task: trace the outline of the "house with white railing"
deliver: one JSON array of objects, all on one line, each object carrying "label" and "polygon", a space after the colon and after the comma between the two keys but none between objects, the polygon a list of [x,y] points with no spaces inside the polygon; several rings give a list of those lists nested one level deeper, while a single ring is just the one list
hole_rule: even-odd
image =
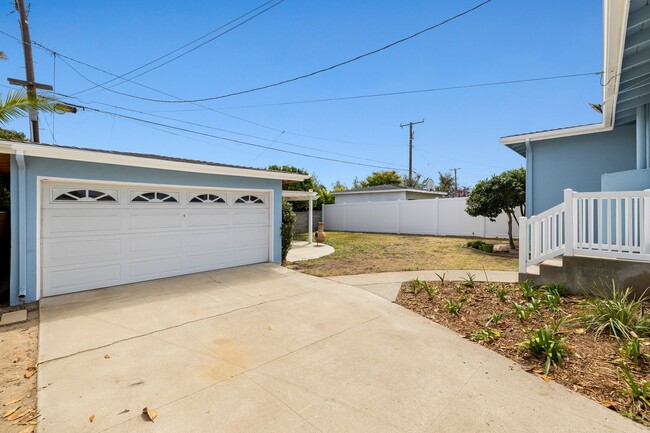
[{"label": "house with white railing", "polygon": [[614,279],[621,286],[632,286],[638,293],[650,286],[650,7],[647,0],[603,0],[603,44],[602,103],[593,106],[603,114],[601,123],[502,137],[501,142],[527,159],[526,216],[520,219],[520,247],[519,270],[521,279],[531,278],[538,283],[564,283],[572,289],[586,287],[595,282]]}]

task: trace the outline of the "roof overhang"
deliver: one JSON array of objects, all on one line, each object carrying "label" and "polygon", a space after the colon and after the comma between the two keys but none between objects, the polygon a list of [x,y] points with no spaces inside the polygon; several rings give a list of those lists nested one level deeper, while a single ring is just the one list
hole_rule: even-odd
[{"label": "roof overhang", "polygon": [[336,191],[332,192],[333,195],[339,195],[362,194],[390,193],[399,192],[406,192],[421,193],[439,196],[446,196],[447,194],[446,192],[434,191],[423,190],[417,189],[412,189],[396,189],[378,190],[366,191],[362,190]]},{"label": "roof overhang", "polygon": [[30,143],[16,142],[0,140],[0,154],[13,154],[20,152],[27,156],[79,161],[106,164],[187,172],[256,178],[280,180],[287,182],[302,182],[311,176],[294,173],[270,171],[241,167],[224,166],[198,162],[187,162],[154,158],[155,157],[138,156],[66,147],[60,147]]},{"label": "roof overhang", "polygon": [[304,191],[282,190],[282,197],[288,201],[304,201],[312,199],[316,199],[318,196],[318,192],[308,191]]},{"label": "roof overhang", "polygon": [[524,156],[526,152],[521,153],[522,146],[527,140],[534,141],[543,140],[610,131],[614,126],[616,107],[624,49],[629,7],[629,1],[613,0],[603,0],[603,74],[601,78],[603,84],[603,100],[602,104],[603,114],[601,123],[508,136],[500,138],[501,142]]}]

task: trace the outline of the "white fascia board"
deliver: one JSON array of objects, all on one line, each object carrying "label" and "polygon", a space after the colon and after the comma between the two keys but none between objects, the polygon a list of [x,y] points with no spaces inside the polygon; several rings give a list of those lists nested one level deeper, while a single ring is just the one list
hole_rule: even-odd
[{"label": "white fascia board", "polygon": [[160,159],[110,153],[98,151],[57,147],[27,143],[15,142],[0,140],[0,153],[14,154],[18,151],[23,151],[25,156],[39,157],[107,164],[188,172],[257,178],[270,179],[294,182],[299,182],[310,178],[310,176],[294,173],[276,172],[243,168],[220,166]]},{"label": "white fascia board", "polygon": [[602,103],[603,111],[602,122],[594,124],[546,131],[509,136],[500,138],[500,142],[505,145],[522,143],[527,140],[534,141],[568,137],[572,136],[610,131],[614,128],[616,103],[617,102],[623,56],[629,9],[629,1],[613,0],[603,0],[603,74],[600,78],[604,84],[603,88]]},{"label": "white fascia board", "polygon": [[397,189],[393,190],[383,190],[365,191],[361,190],[357,191],[348,191],[332,192],[333,195],[363,194],[384,193],[405,192],[426,193],[424,194],[438,195],[443,196],[448,194],[444,192],[434,191],[421,190],[415,189]]},{"label": "white fascia board", "polygon": [[318,193],[316,192],[303,191],[283,190],[282,193],[282,197],[289,201],[300,201],[305,200],[314,199],[318,197]]}]

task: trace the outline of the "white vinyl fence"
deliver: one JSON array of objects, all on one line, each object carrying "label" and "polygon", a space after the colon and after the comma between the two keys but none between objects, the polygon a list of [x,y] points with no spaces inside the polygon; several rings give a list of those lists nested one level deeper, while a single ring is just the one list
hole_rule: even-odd
[{"label": "white vinyl fence", "polygon": [[[471,217],[465,212],[466,198],[441,198],[439,199],[356,203],[327,205],[323,207],[323,219],[326,231],[345,231],[379,233],[416,234],[467,236],[487,237],[508,237],[507,215],[501,214],[494,223],[485,217]],[[517,224],[513,219],[513,235],[518,235]]]}]

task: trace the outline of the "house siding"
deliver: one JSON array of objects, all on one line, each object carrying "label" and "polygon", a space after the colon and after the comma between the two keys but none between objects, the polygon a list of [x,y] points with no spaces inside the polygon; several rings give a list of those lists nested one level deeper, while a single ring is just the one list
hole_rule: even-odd
[{"label": "house siding", "polygon": [[527,153],[527,216],[537,215],[563,201],[563,189],[570,188],[579,192],[592,192],[601,190],[601,174],[635,169],[636,164],[635,141],[635,126],[625,126],[606,132],[532,142]]},{"label": "house siding", "polygon": [[[160,184],[203,187],[257,189],[274,190],[273,217],[273,261],[279,263],[281,259],[281,180],[266,179],[206,174],[94,163],[36,157],[25,157],[26,192],[25,190],[26,206],[27,274],[25,303],[37,300],[36,276],[37,272],[36,253],[39,243],[37,237],[38,177],[67,178],[118,182]],[[18,294],[18,233],[19,225],[17,196],[18,198],[18,169],[16,159],[12,154],[11,163],[11,190],[13,199],[11,205],[11,255],[10,304],[19,303]]]}]

